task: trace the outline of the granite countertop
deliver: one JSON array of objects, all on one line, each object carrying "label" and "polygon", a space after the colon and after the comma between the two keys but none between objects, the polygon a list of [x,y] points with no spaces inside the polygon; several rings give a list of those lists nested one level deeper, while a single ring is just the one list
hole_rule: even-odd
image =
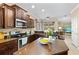
[{"label": "granite countertop", "polygon": [[0,43],[8,42],[9,41],[17,39],[18,38],[11,38],[9,39],[0,39]]}]

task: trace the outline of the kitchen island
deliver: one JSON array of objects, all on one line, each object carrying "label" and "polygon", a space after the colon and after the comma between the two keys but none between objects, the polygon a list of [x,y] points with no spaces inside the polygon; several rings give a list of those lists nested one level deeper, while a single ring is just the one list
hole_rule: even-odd
[{"label": "kitchen island", "polygon": [[65,40],[62,40],[56,39],[56,41],[52,43],[44,44],[46,45],[40,44],[38,40],[33,41],[33,42],[28,44],[22,48],[19,49],[19,50],[14,53],[14,55],[67,55],[68,53],[69,48],[67,47],[64,41]]}]

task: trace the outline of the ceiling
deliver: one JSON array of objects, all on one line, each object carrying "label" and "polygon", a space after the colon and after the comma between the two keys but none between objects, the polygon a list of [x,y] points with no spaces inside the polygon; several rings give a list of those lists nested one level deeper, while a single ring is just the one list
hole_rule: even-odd
[{"label": "ceiling", "polygon": [[[68,15],[69,15],[70,11],[78,4],[76,3],[18,3],[16,4],[23,8],[27,10],[32,13],[32,14],[38,18],[39,18],[43,19],[47,17],[62,17]],[[44,9],[45,11],[46,12],[42,12],[41,9]],[[32,5],[35,5],[35,8],[32,8]]]}]

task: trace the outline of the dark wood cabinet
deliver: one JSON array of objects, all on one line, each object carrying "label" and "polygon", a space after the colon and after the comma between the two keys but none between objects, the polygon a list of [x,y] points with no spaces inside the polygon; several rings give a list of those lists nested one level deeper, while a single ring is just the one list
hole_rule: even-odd
[{"label": "dark wood cabinet", "polygon": [[15,13],[15,18],[20,19],[21,19],[21,9],[19,7],[15,7],[14,5]]},{"label": "dark wood cabinet", "polygon": [[21,9],[20,8],[21,12],[21,19],[24,20],[24,11]]},{"label": "dark wood cabinet", "polygon": [[34,21],[35,20],[31,19],[30,18],[31,28],[34,28]]},{"label": "dark wood cabinet", "polygon": [[21,14],[22,14],[21,18],[26,21],[26,17],[27,15],[26,11],[24,11],[22,10]]},{"label": "dark wood cabinet", "polygon": [[5,5],[4,12],[5,10],[4,16],[5,14],[5,28],[14,28],[14,19],[15,21],[14,16],[14,9],[12,7]]},{"label": "dark wood cabinet", "polygon": [[27,18],[27,28],[30,28],[31,23],[30,22],[30,18]]},{"label": "dark wood cabinet", "polygon": [[27,11],[16,5],[11,6],[15,9],[15,19],[17,19],[18,17],[18,19],[26,21],[27,25],[25,26],[28,28],[34,28],[34,20],[30,18],[30,15],[27,15]]},{"label": "dark wood cabinet", "polygon": [[31,28],[34,28],[34,20],[29,17],[31,16],[27,14],[27,11],[20,7],[16,5],[14,5],[10,6],[4,3],[2,4],[0,4],[0,28],[15,28],[16,26],[16,19],[18,19],[26,21],[26,23],[27,25],[23,27]]},{"label": "dark wood cabinet", "polygon": [[29,17],[27,19],[27,27],[30,28],[34,28],[34,20]]},{"label": "dark wood cabinet", "polygon": [[23,20],[27,19],[26,18],[26,15],[27,11],[16,5],[11,6],[15,9],[15,20],[17,18]]},{"label": "dark wood cabinet", "polygon": [[15,40],[7,41],[9,42],[0,43],[0,55],[11,55],[16,51],[18,50],[18,40],[16,38]]},{"label": "dark wood cabinet", "polygon": [[3,28],[3,8],[0,8],[0,28]]},{"label": "dark wood cabinet", "polygon": [[0,26],[1,24],[0,28],[2,26],[4,28],[14,28],[14,19],[15,21],[14,16],[14,9],[6,4],[2,4],[2,6],[0,8],[1,8],[0,11],[0,17],[1,21],[0,19],[1,23]]}]

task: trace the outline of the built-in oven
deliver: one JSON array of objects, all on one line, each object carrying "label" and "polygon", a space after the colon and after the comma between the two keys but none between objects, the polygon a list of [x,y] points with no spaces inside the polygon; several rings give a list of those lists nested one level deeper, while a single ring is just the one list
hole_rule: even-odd
[{"label": "built-in oven", "polygon": [[27,27],[26,24],[28,23],[25,21],[20,19],[16,19],[16,27],[23,27],[21,28],[26,27]]},{"label": "built-in oven", "polygon": [[28,38],[26,37],[21,37],[23,38],[19,38],[18,43],[19,46],[17,47],[20,48],[26,45],[27,43]]}]

